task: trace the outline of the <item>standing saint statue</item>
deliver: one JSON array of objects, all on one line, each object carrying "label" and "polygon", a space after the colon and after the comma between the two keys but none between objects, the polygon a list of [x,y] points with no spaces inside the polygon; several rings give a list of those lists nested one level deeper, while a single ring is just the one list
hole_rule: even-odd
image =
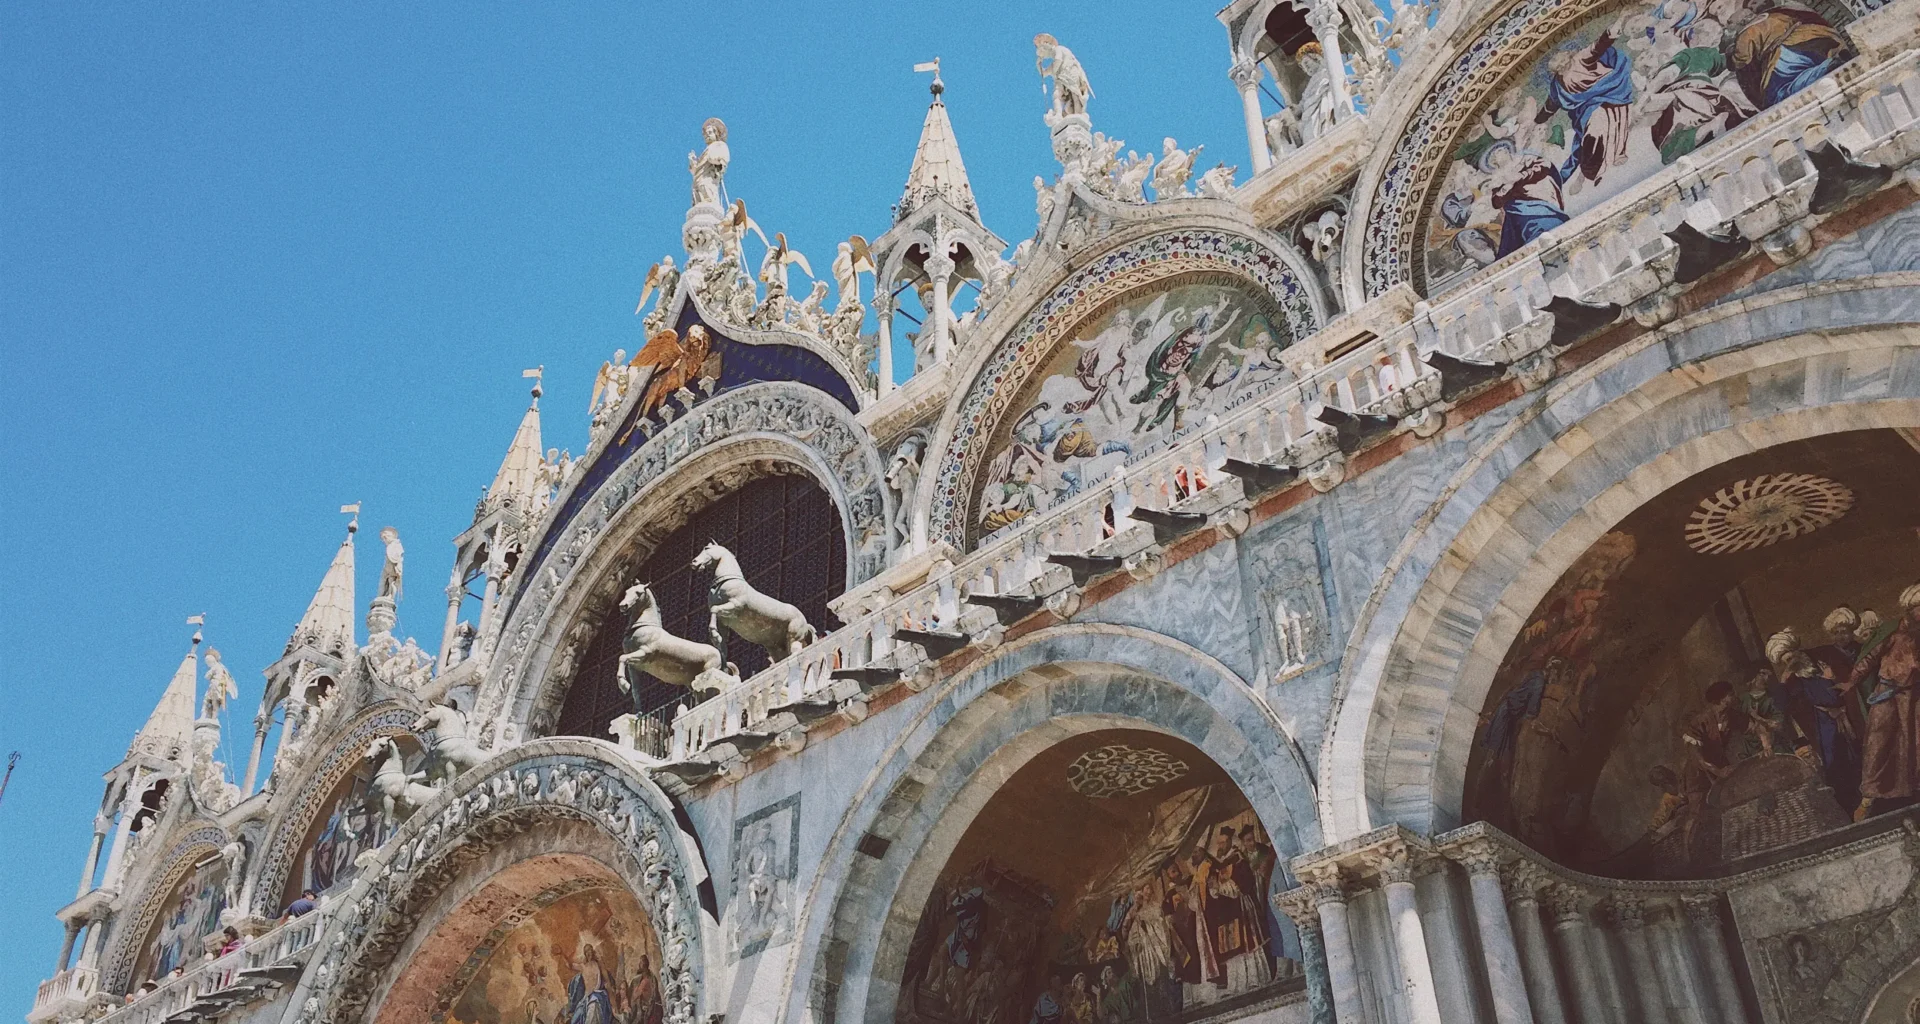
[{"label": "standing saint statue", "polygon": [[719,206],[722,180],[730,158],[730,152],[726,142],[727,132],[725,124],[718,118],[708,118],[703,125],[702,132],[706,145],[700,153],[689,153],[688,164],[692,177],[692,200],[695,205],[708,204]]},{"label": "standing saint statue", "polygon": [[219,650],[209,647],[205,661],[205,673],[207,681],[207,688],[202,707],[202,718],[217,718],[227,702],[239,692],[232,673],[224,666]]},{"label": "standing saint statue", "polygon": [[1045,92],[1045,78],[1053,78],[1052,113],[1055,117],[1087,113],[1087,103],[1093,96],[1088,79],[1080,63],[1071,51],[1049,34],[1041,33],[1034,37],[1036,52],[1036,69],[1043,79],[1042,87]]},{"label": "standing saint statue", "polygon": [[396,529],[390,526],[381,529],[380,536],[385,546],[385,559],[379,583],[378,596],[388,598],[396,602],[401,598],[404,551]]}]

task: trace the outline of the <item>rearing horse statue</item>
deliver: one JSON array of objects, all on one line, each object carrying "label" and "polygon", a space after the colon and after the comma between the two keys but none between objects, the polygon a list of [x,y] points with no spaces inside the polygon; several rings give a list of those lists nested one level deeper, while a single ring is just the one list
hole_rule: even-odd
[{"label": "rearing horse statue", "polygon": [[691,563],[694,569],[712,569],[714,576],[709,592],[710,632],[714,646],[723,649],[724,639],[721,627],[763,648],[776,661],[791,656],[816,639],[816,632],[796,606],[759,593],[744,579],[737,559],[727,548],[710,541]]},{"label": "rearing horse statue", "polygon": [[633,693],[635,684],[632,672],[643,672],[671,685],[685,686],[697,692],[719,690],[738,681],[730,666],[723,665],[721,653],[713,646],[673,635],[665,629],[656,598],[644,582],[635,582],[623,595],[619,607],[632,618],[623,641],[623,652],[618,661],[617,681],[623,693]]}]

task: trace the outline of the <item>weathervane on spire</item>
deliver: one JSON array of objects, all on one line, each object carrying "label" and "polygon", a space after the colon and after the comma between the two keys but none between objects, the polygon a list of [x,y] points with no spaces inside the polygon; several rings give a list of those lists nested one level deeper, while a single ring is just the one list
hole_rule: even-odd
[{"label": "weathervane on spire", "polygon": [[543,393],[542,388],[544,365],[523,370],[522,375],[523,379],[529,378],[534,381],[531,391],[532,398],[537,402]]},{"label": "weathervane on spire", "polygon": [[944,84],[940,76],[940,58],[936,56],[932,61],[914,64],[913,71],[919,73],[931,72],[933,76],[929,91],[937,98],[944,92]]},{"label": "weathervane on spire", "polygon": [[343,504],[340,508],[340,513],[352,515],[347,528],[350,535],[357,531],[358,523],[358,514],[361,507],[360,503]]}]

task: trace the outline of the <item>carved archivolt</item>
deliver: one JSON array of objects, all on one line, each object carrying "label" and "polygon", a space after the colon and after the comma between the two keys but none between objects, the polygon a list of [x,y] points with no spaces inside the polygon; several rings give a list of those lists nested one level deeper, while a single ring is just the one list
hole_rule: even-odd
[{"label": "carved archivolt", "polygon": [[848,552],[848,584],[854,586],[883,570],[888,557],[887,530],[892,500],[883,483],[883,457],[845,407],[812,387],[790,383],[760,383],[727,392],[668,425],[612,475],[583,510],[546,544],[547,552],[518,586],[480,702],[477,720],[505,723],[527,736],[531,718],[549,687],[544,685],[556,653],[569,646],[567,632],[595,586],[636,538],[657,522],[649,510],[668,509],[738,467],[766,460],[788,463],[819,479],[841,513]]},{"label": "carved archivolt", "polygon": [[326,810],[326,803],[344,778],[360,765],[373,738],[406,734],[417,712],[390,700],[367,709],[335,739],[326,756],[286,788],[287,793],[275,793],[276,812],[267,833],[272,837],[264,858],[259,858],[252,890],[252,914],[268,919],[278,914],[277,900],[315,818]]},{"label": "carved archivolt", "polygon": [[1115,299],[1171,277],[1197,273],[1220,273],[1245,281],[1249,289],[1267,293],[1281,314],[1280,326],[1293,342],[1317,332],[1324,323],[1325,313],[1298,252],[1254,239],[1253,234],[1208,226],[1162,232],[1115,246],[1075,271],[1024,316],[987,357],[955,414],[950,413],[940,458],[931,471],[929,533],[961,549],[966,546],[967,507],[985,463],[994,428],[1007,416],[1030,378],[1045,367],[1056,349],[1089,317]]},{"label": "carved archivolt", "polygon": [[656,928],[662,955],[660,980],[667,1024],[692,1024],[700,1015],[708,940],[718,926],[701,906],[696,886],[708,875],[695,843],[677,827],[668,798],[612,744],[579,739],[550,739],[525,744],[467,773],[415,813],[375,855],[340,899],[296,990],[288,1019],[295,1024],[343,1024],[368,1018],[371,998],[402,947],[418,928],[434,926],[421,915],[469,866],[515,836],[566,821],[585,822],[611,839],[619,862],[609,865],[630,882]]}]

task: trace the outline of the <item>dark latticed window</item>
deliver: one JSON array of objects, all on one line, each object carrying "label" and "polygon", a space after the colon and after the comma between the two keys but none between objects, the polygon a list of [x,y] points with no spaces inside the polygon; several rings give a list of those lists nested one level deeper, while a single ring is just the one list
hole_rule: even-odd
[{"label": "dark latticed window", "polygon": [[[620,589],[635,579],[647,581],[660,603],[665,628],[676,635],[709,643],[707,601],[710,573],[693,571],[690,563],[706,542],[717,541],[737,555],[746,579],[758,590],[798,606],[821,634],[839,626],[825,604],[845,589],[845,551],[839,514],[824,491],[805,476],[778,476],[754,481],[694,514],[687,524],[667,537]],[[628,696],[620,692],[615,677],[627,620],[616,606],[604,616],[577,669],[558,722],[557,733],[606,738],[612,719],[636,709]],[[663,725],[671,721],[674,707],[689,695],[685,689],[646,678],[639,694],[640,712]],[[729,634],[726,653],[744,678],[767,667],[771,661],[759,647]]]}]

